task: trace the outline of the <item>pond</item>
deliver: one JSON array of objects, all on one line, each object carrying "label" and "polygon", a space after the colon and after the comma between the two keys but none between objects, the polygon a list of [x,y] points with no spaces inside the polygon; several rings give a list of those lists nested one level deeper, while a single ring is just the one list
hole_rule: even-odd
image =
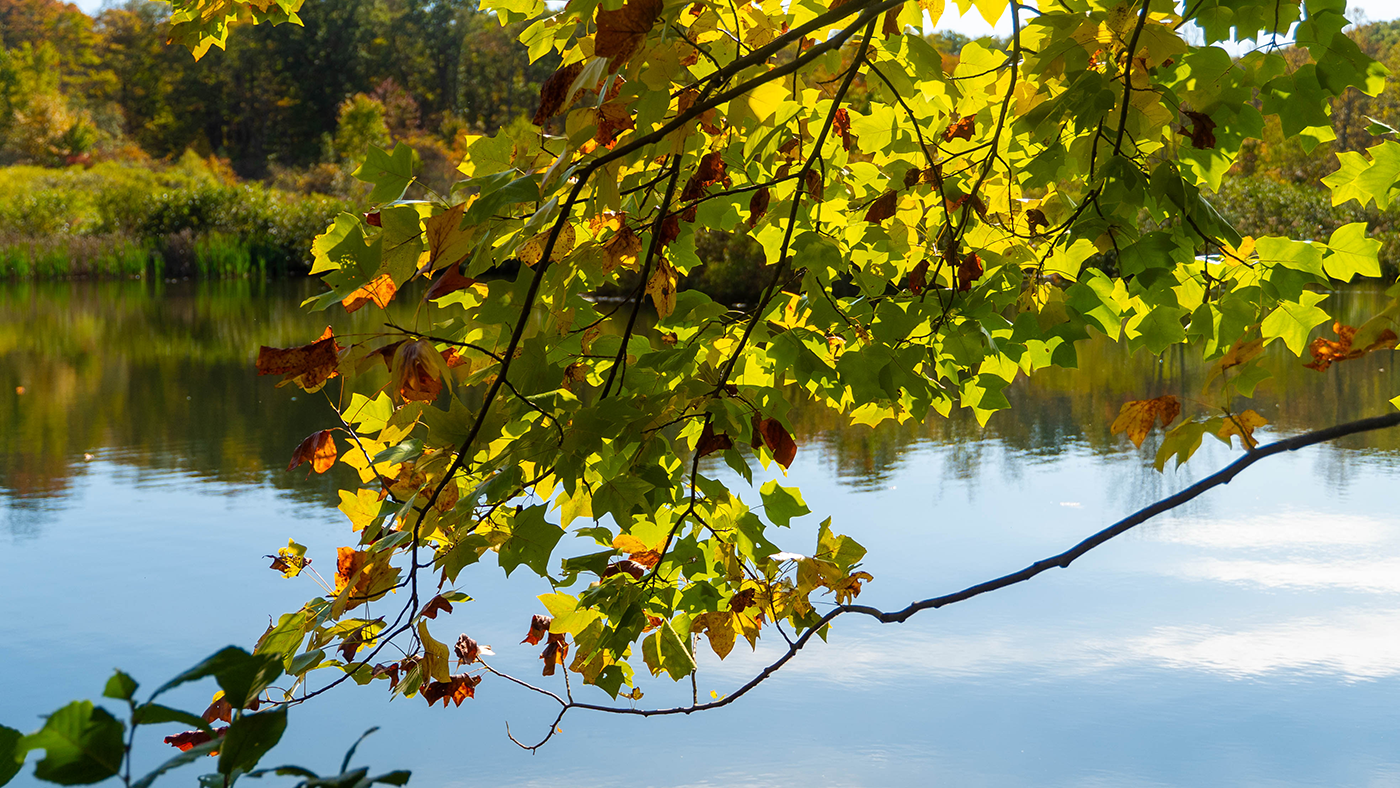
[{"label": "pond", "polygon": [[[361,731],[379,725],[356,759],[377,769],[412,768],[415,786],[902,786],[1400,785],[1400,429],[1270,458],[1225,486],[1091,554],[1066,571],[895,625],[840,620],[827,644],[816,643],[753,694],[720,711],[651,720],[571,711],[553,742],[533,756],[509,743],[505,726],[524,739],[543,735],[555,711],[547,701],[489,677],[462,708],[427,708],[419,698],[389,701],[382,685],[342,688],[293,711],[288,735],[264,763],[296,762],[326,772]],[[150,688],[229,642],[250,647],[274,614],[293,609],[316,593],[314,584],[268,572],[265,555],[295,537],[323,564],[347,538],[331,479],[284,471],[293,446],[327,422],[326,400],[256,378],[251,363],[260,344],[291,346],[318,335],[326,320],[297,308],[310,283],[137,283],[9,285],[0,291],[0,693],[0,722],[29,731],[40,715],[74,698],[97,698],[111,668],[122,666]],[[1151,442],[1139,451],[1107,430],[1122,401],[1170,392],[1195,396],[1204,367],[1187,353],[1130,356],[1106,341],[1082,343],[1079,370],[1018,381],[1008,392],[1014,406],[982,428],[968,418],[844,429],[825,411],[800,414],[798,459],[789,473],[814,511],[777,540],[784,549],[807,551],[823,516],[870,548],[866,566],[875,576],[859,600],[887,609],[1018,569],[1227,464],[1238,452],[1212,440],[1181,470],[1153,471]],[[1384,352],[1317,373],[1276,352],[1269,357],[1276,376],[1250,405],[1271,420],[1264,439],[1389,411],[1400,384],[1394,353]],[[518,573],[507,582],[488,559],[462,576],[473,597],[437,626],[494,645],[498,667],[524,676],[538,672],[538,649],[518,644],[549,585]],[[771,643],[737,649],[726,662],[701,657],[699,692],[730,693],[777,654]],[[1333,295],[1356,323],[1384,301],[1365,289]],[[646,706],[690,696],[664,679],[644,683]],[[138,739],[139,766],[167,758],[160,731]],[[171,704],[202,709],[213,685],[190,685]],[[338,331],[374,329],[369,315],[336,319]],[[161,784],[193,784],[191,768]]]}]

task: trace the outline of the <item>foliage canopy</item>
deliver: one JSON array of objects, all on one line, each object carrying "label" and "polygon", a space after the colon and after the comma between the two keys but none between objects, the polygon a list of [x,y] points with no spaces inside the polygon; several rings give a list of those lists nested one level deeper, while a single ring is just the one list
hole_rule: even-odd
[{"label": "foliage canopy", "polygon": [[[257,368],[311,392],[330,385],[336,423],[305,441],[292,458],[319,472],[344,462],[360,482],[339,495],[358,544],[339,549],[333,585],[267,630],[253,653],[277,656],[296,682],[280,700],[302,701],[346,679],[385,682],[393,692],[460,704],[492,670],[472,637],[433,635],[437,615],[466,600],[472,569],[489,551],[508,575],[523,567],[553,584],[526,640],[541,645],[545,677],[563,668],[614,697],[638,698],[637,673],[691,677],[701,642],[721,656],[766,634],[800,646],[828,625],[819,605],[850,606],[868,580],[864,549],[825,520],[811,540],[780,531],[809,510],[799,490],[773,480],[754,486],[751,462],[788,468],[803,451],[786,420],[797,398],[819,402],[858,423],[937,418],[963,407],[984,421],[1010,404],[1003,390],[1019,375],[1076,364],[1075,343],[1096,331],[1155,355],[1181,343],[1200,344],[1214,365],[1191,413],[1173,396],[1126,403],[1114,428],[1139,444],[1156,425],[1169,430],[1156,459],[1186,461],[1207,433],[1252,452],[1259,414],[1233,406],[1267,375],[1257,360],[1276,341],[1320,368],[1396,343],[1397,304],[1358,327],[1335,325],[1336,341],[1309,335],[1330,322],[1326,288],[1381,273],[1364,223],[1345,224],[1323,240],[1242,237],[1205,199],[1270,117],[1307,146],[1332,138],[1328,101],[1351,90],[1376,95],[1387,73],[1347,38],[1344,0],[1200,0],[1182,8],[1164,1],[1063,0],[1042,8],[1001,0],[957,0],[993,23],[1008,15],[1013,33],[1004,50],[973,42],[947,60],[921,34],[944,0],[598,1],[489,0],[502,24],[520,23],[532,59],[556,54],[562,64],[543,85],[534,125],[470,139],[457,186],[427,199],[404,199],[419,166],[412,148],[372,149],[355,176],[372,185],[373,212],[340,215],[313,248],[326,292],[307,301],[310,309],[382,309],[395,299],[419,299],[413,322],[372,335],[324,336],[299,348],[262,348]],[[754,304],[727,306],[677,284],[696,264],[697,227],[748,235],[765,250],[767,285]],[[1334,200],[1387,205],[1400,193],[1400,147],[1391,128],[1372,125],[1380,141],[1365,152],[1341,153],[1341,167],[1326,179]],[[177,0],[173,38],[201,53],[236,21],[296,21],[297,0]],[[1291,35],[1304,59],[1264,45],[1236,58],[1222,45]],[[288,577],[304,574],[306,550],[292,541],[272,561]],[[360,391],[355,378],[382,362],[392,381],[381,391]],[[370,618],[366,604],[393,594],[398,613]],[[611,306],[588,296],[608,284],[630,294]],[[409,657],[379,657],[396,637]]]}]

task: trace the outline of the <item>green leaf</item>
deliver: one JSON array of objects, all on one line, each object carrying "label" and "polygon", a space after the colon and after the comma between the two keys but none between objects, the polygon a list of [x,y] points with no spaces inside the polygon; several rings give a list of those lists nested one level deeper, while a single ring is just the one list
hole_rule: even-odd
[{"label": "green leaf", "polygon": [[416,458],[422,455],[423,451],[422,441],[417,439],[409,439],[378,453],[373,459],[373,464],[399,464]]},{"label": "green leaf", "polygon": [[222,738],[217,738],[207,742],[203,743],[172,757],[160,766],[132,784],[132,788],[149,788],[159,777],[173,769],[199,760],[217,750],[223,742]]},{"label": "green leaf", "polygon": [[1330,253],[1323,262],[1328,276],[1348,283],[1356,275],[1368,277],[1380,277],[1382,272],[1377,256],[1383,244],[1378,240],[1367,237],[1367,224],[1363,222],[1355,222],[1341,226],[1334,231],[1328,243]]},{"label": "green leaf", "polygon": [[376,146],[371,146],[363,163],[351,174],[357,179],[374,185],[368,199],[371,203],[380,204],[400,199],[411,182],[420,164],[416,150],[402,143],[398,143],[391,154]]},{"label": "green leaf", "polygon": [[830,529],[831,518],[827,518],[820,527],[818,536],[816,557],[834,563],[844,571],[848,572],[866,555],[866,549],[853,539],[845,535],[833,534]]},{"label": "green leaf", "polygon": [[20,731],[0,725],[0,786],[7,784],[22,768],[27,748],[21,747],[21,743],[24,738]]},{"label": "green leaf", "polygon": [[679,681],[690,675],[695,669],[695,662],[686,644],[675,631],[670,621],[666,621],[643,641],[643,652],[644,660],[654,676],[664,671],[675,681]]},{"label": "green leaf", "polygon": [[549,557],[564,532],[561,528],[544,520],[547,505],[541,504],[521,510],[515,515],[508,538],[499,548],[499,563],[508,575],[520,565],[524,564],[541,576],[547,578]]},{"label": "green leaf", "polygon": [[121,700],[130,700],[139,686],[137,682],[127,674],[117,669],[104,687],[103,697]]},{"label": "green leaf", "polygon": [[799,488],[779,485],[775,480],[770,480],[761,487],[760,492],[764,505],[764,511],[770,521],[779,526],[788,527],[792,518],[809,514],[811,510],[805,504]]},{"label": "green leaf", "polygon": [[153,694],[153,698],[176,686],[210,676],[214,676],[222,689],[228,702],[236,708],[244,708],[282,673],[281,654],[251,654],[236,646],[229,646],[212,655],[202,662],[163,685]]},{"label": "green leaf", "polygon": [[251,771],[262,757],[281,739],[287,723],[287,712],[284,706],[276,710],[243,716],[235,720],[223,737],[218,763],[218,772],[224,775],[230,775],[236,770],[244,772]]},{"label": "green leaf", "polygon": [[1200,446],[1206,427],[1205,422],[1189,421],[1181,424],[1169,431],[1164,438],[1157,453],[1154,464],[1157,471],[1162,471],[1167,460],[1173,457],[1177,458],[1176,468],[1186,462]]},{"label": "green leaf", "polygon": [[210,724],[202,718],[192,713],[153,703],[147,703],[137,707],[133,714],[133,723],[139,725],[152,725],[171,722],[178,722],[184,725],[208,732],[213,732]]},{"label": "green leaf", "polygon": [[1324,294],[1303,291],[1298,302],[1284,302],[1270,313],[1261,324],[1262,333],[1267,345],[1276,339],[1283,339],[1288,348],[1296,355],[1301,355],[1306,347],[1308,334],[1313,328],[1326,322],[1330,319],[1328,314],[1315,305],[1328,297]]},{"label": "green leaf", "polygon": [[65,785],[80,785],[98,782],[118,773],[124,758],[123,724],[101,707],[94,707],[90,701],[74,701],[48,717],[43,728],[25,737],[20,745],[24,750],[43,749],[46,756],[36,765],[35,776],[42,780]]}]

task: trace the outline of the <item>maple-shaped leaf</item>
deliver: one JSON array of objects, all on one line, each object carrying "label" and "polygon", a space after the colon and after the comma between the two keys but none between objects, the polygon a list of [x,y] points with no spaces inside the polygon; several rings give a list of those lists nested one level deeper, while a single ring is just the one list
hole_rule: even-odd
[{"label": "maple-shaped leaf", "polygon": [[770,192],[768,187],[763,187],[755,191],[750,200],[748,226],[753,229],[768,209],[771,197]]},{"label": "maple-shaped leaf", "polygon": [[289,348],[260,347],[256,368],[259,375],[284,374],[283,382],[291,381],[307,391],[316,391],[328,380],[338,374],[337,367],[341,349],[336,342],[331,328],[327,327],[321,337],[316,341],[304,346]]},{"label": "maple-shaped leaf", "polygon": [[[222,737],[228,730],[228,726],[214,729],[213,735],[205,731],[199,730],[186,731],[175,735],[166,736],[163,742],[177,748],[184,753],[199,745],[212,741],[215,737]],[[217,755],[218,751],[210,751],[209,756]]]},{"label": "maple-shaped leaf", "polygon": [[838,604],[848,604],[858,596],[862,589],[862,583],[870,581],[874,579],[872,575],[864,571],[858,571],[836,580],[829,581],[825,584],[834,594]]},{"label": "maple-shaped leaf", "polygon": [[442,357],[431,341],[424,339],[403,342],[396,350],[392,366],[393,380],[392,386],[402,400],[432,402],[438,397],[442,386],[441,378],[446,370]]},{"label": "maple-shaped leaf", "polygon": [[465,634],[461,634],[454,645],[454,652],[457,656],[459,665],[469,665],[475,663],[482,652],[481,648],[475,640]]},{"label": "maple-shaped leaf", "polygon": [[957,290],[964,293],[972,288],[972,284],[983,275],[983,267],[977,253],[969,252],[960,263],[957,272]]},{"label": "maple-shaped leaf", "polygon": [[445,709],[449,700],[453,702],[455,706],[460,707],[461,703],[467,699],[474,698],[474,691],[477,684],[481,681],[480,677],[467,674],[457,674],[451,676],[448,681],[436,681],[428,683],[420,687],[419,691],[430,707],[440,699]]},{"label": "maple-shaped leaf", "polygon": [[1184,121],[1177,132],[1188,137],[1193,147],[1199,149],[1211,149],[1216,147],[1217,143],[1214,131],[1217,124],[1211,117],[1203,113],[1190,110],[1182,110],[1182,114],[1190,121],[1191,125],[1188,130]]},{"label": "maple-shaped leaf", "polygon": [[975,130],[975,117],[970,115],[961,117],[958,121],[949,126],[943,133],[942,138],[945,141],[950,141],[954,139],[970,140]]},{"label": "maple-shaped leaf", "polygon": [[866,222],[878,224],[894,216],[897,210],[898,200],[898,194],[893,191],[888,191],[875,200],[868,209],[865,216]]},{"label": "maple-shaped leaf", "polygon": [[578,61],[559,68],[540,85],[540,104],[531,121],[535,126],[543,126],[549,119],[558,114],[566,107],[566,102],[570,97],[566,94],[584,68],[584,62]]},{"label": "maple-shaped leaf", "polygon": [[926,259],[920,262],[908,275],[908,285],[909,289],[913,294],[918,295],[922,294],[927,284],[926,279],[929,266],[929,261]]},{"label": "maple-shaped leaf", "polygon": [[676,302],[677,272],[666,259],[660,259],[646,286],[646,293],[651,296],[659,317],[664,319],[674,312]]},{"label": "maple-shaped leaf", "polygon": [[288,471],[293,470],[304,461],[310,463],[316,473],[326,473],[334,464],[337,457],[337,451],[331,430],[321,430],[310,435],[301,442],[295,450],[288,466]]},{"label": "maple-shaped leaf", "polygon": [[1335,341],[1319,337],[1310,342],[1308,349],[1314,360],[1303,366],[1319,371],[1326,371],[1332,363],[1358,358],[1374,350],[1395,347],[1400,340],[1392,329],[1383,329],[1374,341],[1365,347],[1354,347],[1353,340],[1357,334],[1358,328],[1334,322],[1333,330],[1339,339]]},{"label": "maple-shaped leaf", "polygon": [[797,449],[796,443],[783,425],[774,418],[764,418],[756,421],[756,426],[754,439],[756,448],[759,443],[768,447],[775,460],[785,468],[789,468],[795,457]]},{"label": "maple-shaped leaf", "polygon": [[1222,439],[1228,442],[1231,436],[1239,435],[1247,448],[1253,448],[1256,444],[1253,438],[1253,434],[1256,429],[1269,424],[1268,420],[1252,409],[1240,413],[1227,416],[1217,434]]},{"label": "maple-shaped leaf", "polygon": [[389,564],[387,555],[356,550],[352,547],[340,547],[337,551],[337,567],[334,592],[338,595],[347,590],[347,607],[351,608],[368,601],[373,601],[389,591],[398,572]]},{"label": "maple-shaped leaf", "polygon": [[1179,398],[1172,395],[1164,395],[1154,399],[1125,402],[1110,429],[1112,434],[1126,433],[1127,437],[1139,448],[1148,433],[1158,421],[1165,430],[1180,413],[1181,405]]},{"label": "maple-shaped leaf", "polygon": [[597,30],[594,40],[594,56],[608,58],[609,73],[615,73],[640,47],[663,10],[663,0],[628,0],[621,8],[614,10],[598,9],[595,20]]},{"label": "maple-shaped leaf", "polygon": [[553,676],[557,665],[564,664],[569,648],[564,635],[557,633],[550,633],[540,657],[544,663],[542,671],[542,676]]},{"label": "maple-shaped leaf", "polygon": [[715,452],[732,448],[732,441],[726,433],[715,433],[711,424],[706,422],[696,446],[696,452],[702,457]]},{"label": "maple-shaped leaf", "polygon": [[[428,250],[428,261],[419,269],[424,273],[449,266],[455,271],[457,265],[470,253],[474,236],[473,232],[461,230],[461,223],[467,207],[465,203],[459,203],[436,215],[424,220],[424,227]],[[439,297],[447,292],[424,296],[427,301]]]},{"label": "maple-shaped leaf", "polygon": [[534,615],[531,620],[530,629],[525,638],[520,642],[523,644],[536,645],[548,634],[552,621],[552,617],[541,615]]},{"label": "maple-shaped leaf", "polygon": [[440,612],[445,612],[450,614],[453,610],[451,603],[441,595],[437,595],[424,606],[421,612],[423,617],[435,620],[436,615]]},{"label": "maple-shaped leaf", "polygon": [[348,314],[352,313],[369,303],[373,303],[381,309],[385,308],[391,302],[397,291],[396,286],[391,276],[386,273],[378,276],[352,292],[341,301]]}]

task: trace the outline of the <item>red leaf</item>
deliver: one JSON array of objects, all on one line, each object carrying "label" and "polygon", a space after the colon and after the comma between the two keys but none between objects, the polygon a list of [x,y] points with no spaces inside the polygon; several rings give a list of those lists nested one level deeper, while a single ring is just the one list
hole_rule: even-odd
[{"label": "red leaf", "polygon": [[794,440],[782,424],[775,419],[765,418],[758,422],[758,430],[762,437],[764,443],[771,451],[775,460],[785,468],[789,468],[795,457],[797,447]]},{"label": "red leaf", "polygon": [[367,224],[371,226],[378,227],[382,226],[380,211],[373,211],[364,215]]},{"label": "red leaf", "polygon": [[448,699],[459,707],[464,700],[474,697],[475,686],[481,682],[480,677],[466,674],[452,675],[449,681],[428,683],[420,688],[420,693],[430,707],[439,700],[443,700],[443,707],[446,708]]},{"label": "red leaf", "polygon": [[321,430],[309,436],[302,441],[295,450],[288,467],[288,471],[293,470],[304,461],[310,463],[317,474],[327,472],[333,465],[337,457],[337,451],[333,438],[331,430]]},{"label": "red leaf", "polygon": [[[204,731],[198,730],[188,731],[165,737],[164,742],[173,746],[184,752],[188,751],[199,745],[213,740],[215,736],[222,737],[229,727],[225,726],[215,729],[213,736]],[[209,755],[218,755],[216,750]]]},{"label": "red leaf", "polygon": [[822,202],[824,187],[821,174],[816,169],[809,169],[804,177],[805,188],[809,198],[815,202]]},{"label": "red leaf", "polygon": [[606,578],[621,573],[625,573],[631,576],[635,580],[641,580],[645,574],[647,567],[636,561],[629,559],[625,559],[611,564],[604,570],[603,577]]},{"label": "red leaf", "polygon": [[661,247],[666,247],[678,238],[680,230],[679,223],[679,217],[675,214],[669,214],[662,222],[660,230],[659,242]]},{"label": "red leaf", "polygon": [[843,149],[849,151],[852,145],[851,127],[849,114],[847,109],[843,107],[837,110],[833,119],[833,130],[842,137]]}]

